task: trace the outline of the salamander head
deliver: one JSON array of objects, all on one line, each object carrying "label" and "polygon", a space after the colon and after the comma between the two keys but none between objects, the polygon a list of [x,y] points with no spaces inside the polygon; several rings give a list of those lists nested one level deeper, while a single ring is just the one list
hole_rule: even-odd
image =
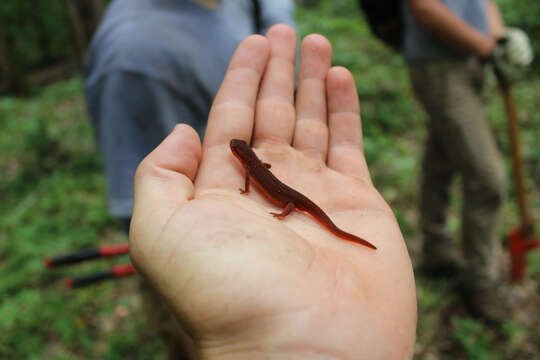
[{"label": "salamander head", "polygon": [[245,141],[237,139],[232,139],[230,142],[230,147],[233,154],[237,157],[241,159],[246,159],[246,156],[249,151],[249,146]]},{"label": "salamander head", "polygon": [[262,165],[260,161],[254,152],[248,144],[242,140],[234,139],[230,141],[230,147],[233,154],[236,157],[247,167],[252,168]]},{"label": "salamander head", "polygon": [[236,139],[232,139],[230,142],[230,147],[232,151],[234,151],[240,147],[244,147],[248,146],[246,142],[244,140]]}]

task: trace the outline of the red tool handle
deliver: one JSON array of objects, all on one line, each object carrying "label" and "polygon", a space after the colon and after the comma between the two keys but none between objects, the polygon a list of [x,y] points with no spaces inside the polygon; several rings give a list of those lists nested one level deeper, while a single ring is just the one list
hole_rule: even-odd
[{"label": "red tool handle", "polygon": [[123,244],[107,245],[103,245],[95,249],[84,249],[68,254],[51,257],[46,257],[44,260],[46,267],[51,268],[57,266],[73,264],[89,260],[106,257],[111,257],[125,254],[129,252],[128,243]]}]

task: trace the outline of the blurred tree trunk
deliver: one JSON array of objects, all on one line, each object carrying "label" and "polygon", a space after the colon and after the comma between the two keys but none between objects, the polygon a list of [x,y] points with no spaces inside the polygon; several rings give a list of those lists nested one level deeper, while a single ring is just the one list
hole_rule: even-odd
[{"label": "blurred tree trunk", "polygon": [[23,80],[17,67],[12,63],[10,53],[10,47],[2,29],[2,25],[0,22],[0,93],[11,91],[21,91],[24,87]]},{"label": "blurred tree trunk", "polygon": [[30,2],[31,6],[37,10],[27,15],[28,19],[33,23],[37,30],[36,39],[40,50],[42,54],[40,55],[41,61],[39,61],[47,66],[51,61],[51,47],[50,43],[51,39],[50,34],[47,33],[46,19],[41,15],[39,0],[33,0]]},{"label": "blurred tree trunk", "polygon": [[76,56],[80,66],[82,67],[84,63],[85,55],[85,51],[87,43],[87,38],[85,32],[85,28],[77,7],[76,0],[63,0],[64,7],[67,13],[71,26],[72,30],[72,34],[74,42],[74,48],[76,52]]},{"label": "blurred tree trunk", "polygon": [[92,36],[95,32],[100,22],[103,15],[105,9],[105,5],[104,0],[79,0],[80,6],[80,13],[84,20],[85,24],[85,28],[88,40],[90,40]]},{"label": "blurred tree trunk", "polygon": [[0,23],[0,90],[6,88],[8,85],[8,80],[10,68],[10,63],[9,59],[7,46]]},{"label": "blurred tree trunk", "polygon": [[[106,7],[107,0],[61,0],[61,4],[64,10],[67,19],[65,23],[71,30],[73,55],[70,59],[56,63],[57,60],[51,52],[50,35],[44,29],[45,20],[41,17],[40,10],[28,15],[28,16],[37,28],[38,33],[35,37],[42,52],[41,60],[46,67],[32,70],[27,74],[21,67],[21,63],[14,58],[12,41],[18,41],[10,38],[4,31],[6,24],[0,20],[0,94],[8,92],[24,92],[27,86],[38,86],[63,77],[74,72],[76,68],[84,65],[88,44],[98,27]],[[31,2],[31,8],[38,9],[41,0],[22,0]]]},{"label": "blurred tree trunk", "polygon": [[91,39],[99,24],[104,12],[105,5],[103,0],[63,0],[64,7],[69,18],[71,25],[74,42],[74,47],[77,54],[77,58],[81,67],[84,63],[86,49]]}]

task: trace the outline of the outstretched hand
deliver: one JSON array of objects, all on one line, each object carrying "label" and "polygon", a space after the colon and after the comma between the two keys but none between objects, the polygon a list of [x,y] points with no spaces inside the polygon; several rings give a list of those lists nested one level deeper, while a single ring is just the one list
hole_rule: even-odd
[{"label": "outstretched hand", "polygon": [[[270,29],[266,37],[255,35],[242,42],[236,51],[212,107],[203,146],[192,128],[180,124],[140,165],[135,176],[135,202],[130,235],[130,255],[137,268],[167,301],[175,315],[193,338],[201,358],[216,359],[298,358],[381,359],[404,359],[411,355],[415,337],[416,315],[415,285],[409,258],[400,230],[391,210],[372,184],[363,152],[360,112],[354,80],[348,69],[331,66],[331,46],[323,36],[313,35],[304,38],[296,99],[294,93],[296,34],[289,26],[277,25]],[[228,148],[233,137],[251,143],[259,158],[272,165],[271,171],[283,182],[310,198],[330,216],[337,226],[374,244],[378,249],[374,250],[338,238],[305,213],[293,212],[282,221],[272,217],[269,212],[282,212],[255,188],[245,196],[238,191],[244,185],[244,169]]]}]

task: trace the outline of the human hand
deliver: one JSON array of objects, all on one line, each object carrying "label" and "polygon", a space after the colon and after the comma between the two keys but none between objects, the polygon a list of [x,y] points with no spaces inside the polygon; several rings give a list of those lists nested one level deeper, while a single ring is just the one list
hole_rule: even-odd
[{"label": "human hand", "polygon": [[503,35],[493,53],[492,57],[495,64],[507,77],[514,77],[519,70],[529,65],[533,59],[533,52],[529,38],[525,32],[517,28],[507,27]]},{"label": "human hand", "polygon": [[[331,66],[331,46],[323,36],[311,35],[304,38],[296,102],[293,97],[296,35],[293,29],[283,24],[271,28],[266,37],[255,35],[242,42],[237,49],[212,107],[202,148],[195,131],[181,124],[140,164],[135,177],[135,200],[130,236],[130,255],[139,272],[146,277],[166,300],[174,314],[193,338],[201,359],[302,359],[403,359],[412,356],[416,323],[416,304],[414,278],[406,247],[392,211],[373,186],[363,153],[359,105],[354,80],[347,69]],[[344,230],[366,239],[379,249],[374,250],[337,238],[307,215],[295,212],[280,222],[268,212],[281,212],[256,190],[242,196],[238,190],[244,184],[244,170],[229,148],[229,141],[234,138],[251,142],[258,157],[272,165],[271,171],[281,180],[313,200]]]}]

